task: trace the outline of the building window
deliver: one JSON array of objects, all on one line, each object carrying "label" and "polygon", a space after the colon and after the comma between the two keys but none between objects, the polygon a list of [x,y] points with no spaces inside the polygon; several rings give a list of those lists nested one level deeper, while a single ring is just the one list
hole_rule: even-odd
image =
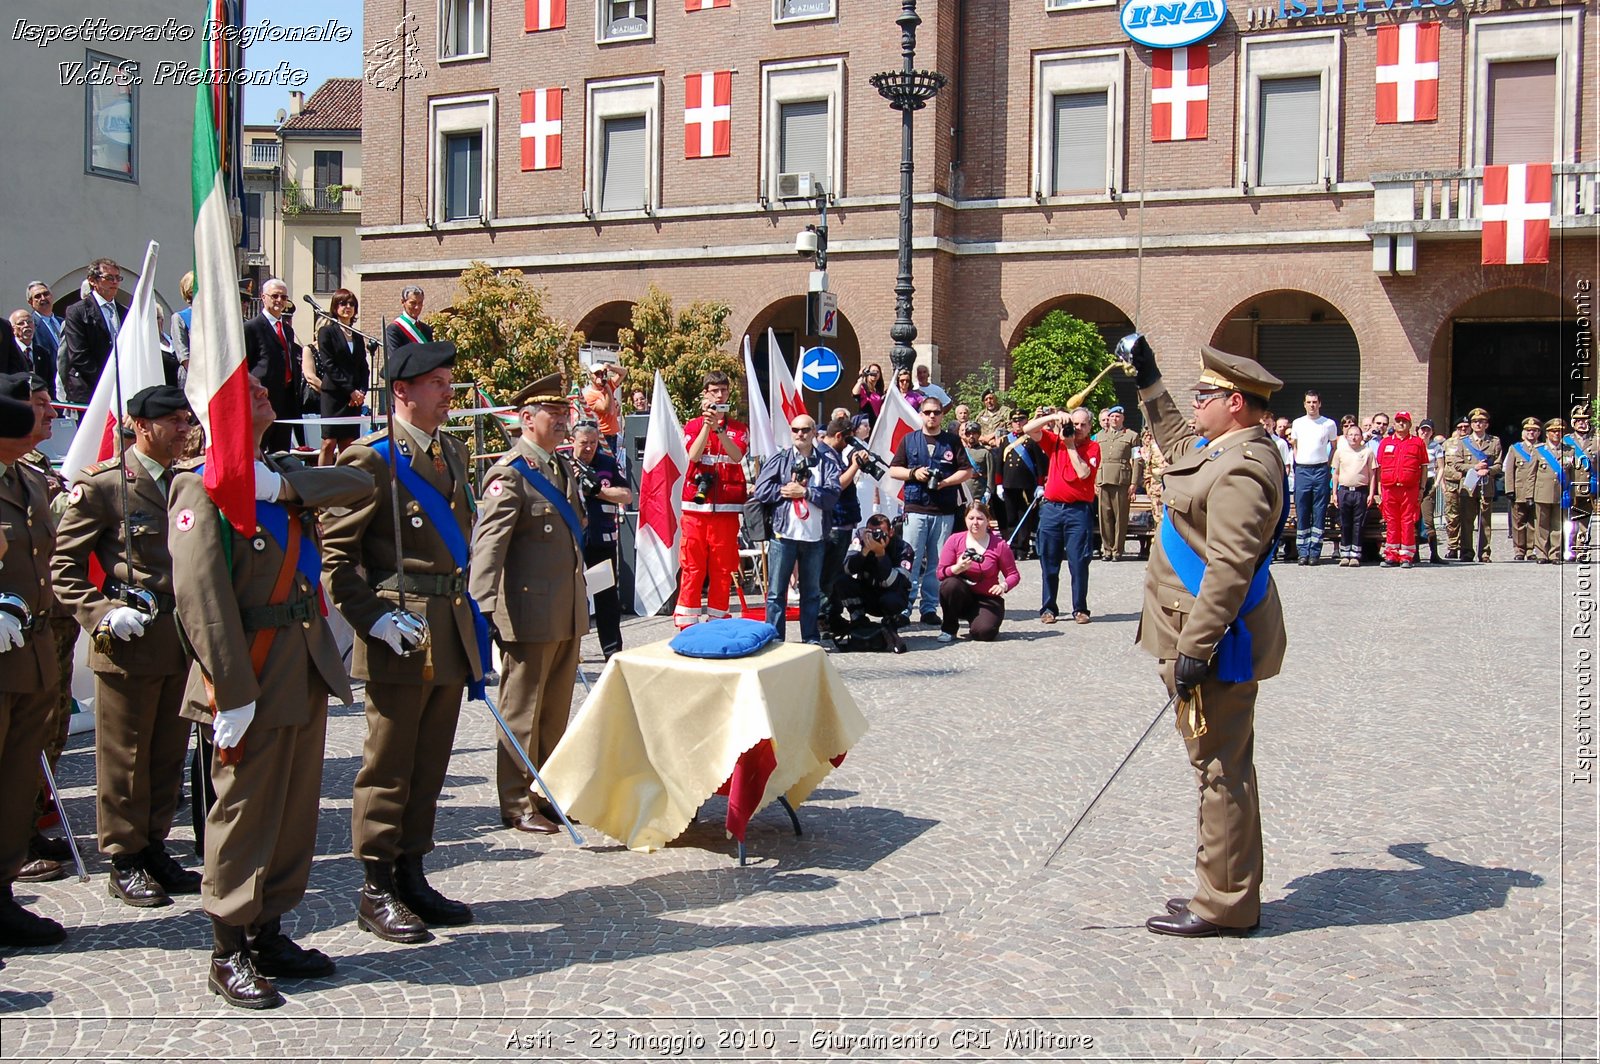
[{"label": "building window", "polygon": [[314,210],[326,212],[335,212],[342,209],[343,191],[343,151],[314,151],[313,179],[314,183]]},{"label": "building window", "polygon": [[652,78],[590,84],[587,91],[587,120],[588,124],[585,208],[597,212],[651,211],[660,201],[660,124],[661,78]]},{"label": "building window", "polygon": [[1118,0],[1045,0],[1045,11],[1062,11],[1105,6],[1114,6]]},{"label": "building window", "polygon": [[1495,62],[1488,65],[1488,89],[1486,165],[1555,161],[1555,114],[1556,60],[1539,60]]},{"label": "building window", "polygon": [[1121,50],[1100,50],[1085,52],[1045,54],[1035,57],[1034,79],[1039,91],[1034,109],[1033,132],[1035,150],[1031,193],[1036,197],[1067,195],[1096,195],[1103,198],[1122,185],[1123,163],[1120,147],[1124,141],[1124,103],[1126,58]]},{"label": "building window", "polygon": [[245,247],[248,252],[259,253],[262,249],[262,194],[258,192],[245,192],[242,199]]},{"label": "building window", "polygon": [[775,23],[831,18],[836,15],[835,0],[773,0],[773,19]]},{"label": "building window", "polygon": [[1468,165],[1559,162],[1574,161],[1573,147],[1577,142],[1579,101],[1582,96],[1579,44],[1582,11],[1548,10],[1473,17],[1468,26],[1467,99]]},{"label": "building window", "polygon": [[597,0],[597,42],[601,43],[628,40],[647,39],[653,35],[653,0]]},{"label": "building window", "polygon": [[319,237],[313,237],[313,282],[315,291],[319,293],[330,293],[342,287],[341,281],[342,259],[342,242],[340,237]]},{"label": "building window", "polygon": [[440,60],[488,57],[489,51],[489,0],[441,0]]},{"label": "building window", "polygon": [[432,223],[485,221],[493,215],[495,180],[495,98],[489,94],[429,101],[430,143],[433,149],[429,175],[429,218]]},{"label": "building window", "polygon": [[1329,186],[1337,179],[1339,147],[1340,45],[1337,31],[1245,38],[1242,43],[1244,76],[1240,85],[1240,182],[1247,191],[1258,186],[1307,189]]},{"label": "building window", "polygon": [[843,142],[842,63],[837,59],[769,65],[763,68],[762,173],[761,186],[767,199],[775,201],[779,198],[779,174],[811,172],[819,188],[834,196],[843,193],[842,146]]},{"label": "building window", "polygon": [[85,116],[85,169],[88,173],[137,183],[138,80],[140,67],[136,62],[90,51],[86,53],[84,75],[86,79]]}]

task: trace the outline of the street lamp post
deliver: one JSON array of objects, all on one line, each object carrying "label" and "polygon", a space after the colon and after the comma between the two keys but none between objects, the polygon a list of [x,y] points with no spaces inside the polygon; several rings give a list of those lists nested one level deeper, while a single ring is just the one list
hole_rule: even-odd
[{"label": "street lamp post", "polygon": [[889,358],[895,371],[909,370],[915,360],[915,352],[911,345],[918,333],[912,319],[911,215],[913,162],[912,114],[926,105],[947,82],[945,76],[935,71],[919,70],[914,67],[916,30],[922,21],[916,11],[916,0],[902,0],[902,11],[896,21],[901,28],[903,63],[901,70],[880,72],[868,80],[892,108],[901,112],[901,141],[898,252],[898,268],[895,285],[896,307],[895,321],[889,332],[894,343]]}]

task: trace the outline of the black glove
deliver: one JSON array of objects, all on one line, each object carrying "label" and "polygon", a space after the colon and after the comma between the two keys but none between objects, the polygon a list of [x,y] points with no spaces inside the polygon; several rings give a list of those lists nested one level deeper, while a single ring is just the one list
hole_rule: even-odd
[{"label": "black glove", "polygon": [[1141,389],[1153,386],[1160,380],[1161,376],[1153,351],[1144,336],[1139,333],[1132,333],[1120,339],[1117,349],[1118,357],[1130,361],[1134,369],[1136,386]]},{"label": "black glove", "polygon": [[1209,671],[1209,662],[1204,660],[1179,653],[1175,668],[1175,685],[1178,697],[1182,701],[1188,701]]}]

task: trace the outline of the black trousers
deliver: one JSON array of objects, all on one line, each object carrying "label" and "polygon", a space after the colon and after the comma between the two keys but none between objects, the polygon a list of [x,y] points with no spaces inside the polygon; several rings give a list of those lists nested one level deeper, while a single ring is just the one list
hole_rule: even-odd
[{"label": "black trousers", "polygon": [[888,589],[843,573],[833,583],[830,595],[828,617],[830,629],[835,632],[842,632],[846,624],[846,616],[859,614],[882,619],[892,626],[897,626],[901,614],[909,610],[911,586],[908,580],[896,580]]},{"label": "black trousers", "polygon": [[[617,587],[614,582],[610,587],[594,595],[595,624],[604,658],[608,659],[623,647],[620,630],[621,608]],[[615,579],[615,543],[601,542],[586,544],[584,551],[585,566],[591,566],[606,562],[610,564]]]}]

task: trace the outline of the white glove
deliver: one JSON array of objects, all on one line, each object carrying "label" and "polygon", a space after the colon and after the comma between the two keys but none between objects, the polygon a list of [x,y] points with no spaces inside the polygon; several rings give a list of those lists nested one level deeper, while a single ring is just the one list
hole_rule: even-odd
[{"label": "white glove", "polygon": [[255,499],[259,501],[276,502],[281,492],[282,484],[282,479],[281,475],[268,468],[264,462],[258,460],[254,463],[255,479]]},{"label": "white glove", "polygon": [[385,614],[374,624],[369,633],[373,638],[380,639],[388,645],[396,655],[404,656],[423,642],[426,628],[414,615],[395,610]]},{"label": "white glove", "polygon": [[127,641],[144,634],[147,624],[153,619],[147,614],[128,606],[118,606],[105,615],[104,621],[112,636],[119,640]]},{"label": "white glove", "polygon": [[8,613],[0,612],[0,653],[20,648],[24,641],[24,635],[21,623],[16,617]]},{"label": "white glove", "polygon": [[238,745],[256,715],[256,703],[252,701],[240,707],[230,710],[219,710],[215,712],[213,722],[214,744],[221,749],[230,749]]},{"label": "white glove", "polygon": [[1034,497],[1036,499],[1043,497],[1043,488],[1044,487],[1040,486],[1035,488]]}]

